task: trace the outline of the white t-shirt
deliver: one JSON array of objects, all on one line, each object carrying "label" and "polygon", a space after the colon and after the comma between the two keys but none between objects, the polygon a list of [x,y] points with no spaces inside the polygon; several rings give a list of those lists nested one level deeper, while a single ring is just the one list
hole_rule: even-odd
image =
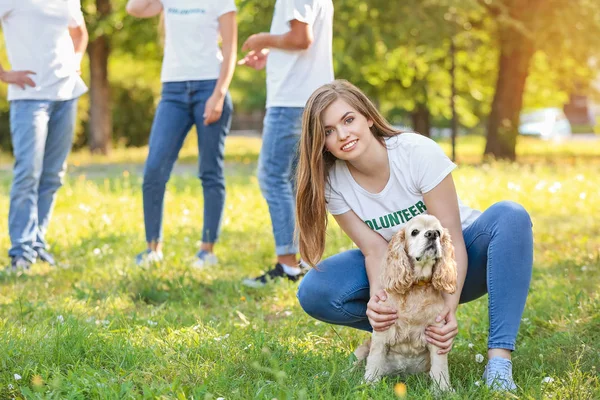
[{"label": "white t-shirt", "polygon": [[219,27],[218,18],[222,15],[236,10],[235,0],[162,0],[165,19],[165,46],[161,77],[162,82],[172,82],[194,80],[209,80],[218,78],[223,57],[218,43],[219,37]]},{"label": "white t-shirt", "polygon": [[[326,187],[327,209],[334,215],[342,214],[350,210],[354,211],[368,226],[389,241],[392,237],[404,224],[415,216],[427,213],[422,195],[435,188],[456,166],[433,140],[415,133],[403,133],[397,136],[386,139],[390,169],[390,178],[383,190],[378,193],[371,193],[362,188],[353,178],[345,162],[338,160],[329,172],[329,182]],[[482,212],[466,207],[458,198],[461,222],[463,230],[470,225]]]},{"label": "white t-shirt", "polygon": [[275,6],[270,33],[276,35],[286,34],[290,29],[290,22],[295,19],[311,26],[314,40],[307,50],[292,51],[277,49],[271,49],[267,59],[267,98],[266,107],[304,107],[308,99],[315,89],[334,80],[332,50],[333,8],[332,0],[277,0]]},{"label": "white t-shirt", "polygon": [[37,74],[29,76],[37,86],[23,89],[15,85],[8,85],[8,100],[28,99],[41,100],[68,100],[78,97],[88,90],[77,71],[79,67],[68,28],[83,25],[84,21],[79,0],[0,0],[0,16],[9,60],[12,70],[31,70]]}]

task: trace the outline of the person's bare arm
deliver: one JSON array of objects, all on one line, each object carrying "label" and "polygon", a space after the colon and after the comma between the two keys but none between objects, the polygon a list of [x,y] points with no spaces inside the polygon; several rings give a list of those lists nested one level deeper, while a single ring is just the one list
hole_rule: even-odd
[{"label": "person's bare arm", "polygon": [[312,32],[311,26],[297,20],[292,20],[290,23],[290,30],[284,34],[276,35],[264,32],[251,35],[244,43],[242,47],[242,51],[253,51],[257,52],[265,48],[275,48],[285,50],[303,50],[308,49],[314,40]]},{"label": "person's bare arm", "polygon": [[213,92],[211,96],[207,101],[204,114],[204,124],[207,125],[219,120],[221,116],[225,97],[232,79],[235,67],[237,56],[237,32],[236,13],[233,11],[219,16],[219,28],[222,39],[222,48],[223,60],[221,65],[220,74]]},{"label": "person's bare arm", "polygon": [[77,68],[77,72],[80,73],[81,61],[85,53],[88,43],[89,38],[87,29],[85,23],[75,27],[69,27],[69,34],[72,40],[74,48],[76,59]]},{"label": "person's bare arm", "polygon": [[139,18],[148,18],[156,16],[160,13],[163,9],[162,3],[158,0],[129,0],[126,6],[126,10],[129,15]]},{"label": "person's bare arm", "polygon": [[311,25],[293,19],[290,23],[290,31],[280,35],[275,35],[268,33],[260,33],[252,35],[245,41],[242,47],[242,51],[248,51],[247,55],[237,64],[250,66],[255,69],[261,69],[265,66],[268,53],[268,49],[273,48],[285,50],[305,50],[309,48],[314,39],[312,32]]}]

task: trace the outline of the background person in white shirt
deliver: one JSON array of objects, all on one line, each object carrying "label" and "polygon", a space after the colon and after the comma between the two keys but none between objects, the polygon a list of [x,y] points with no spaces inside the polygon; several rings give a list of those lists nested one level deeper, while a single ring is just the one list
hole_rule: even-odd
[{"label": "background person in white shirt", "polygon": [[[359,89],[345,81],[336,81],[318,89],[308,101],[304,117],[298,172],[297,214],[302,258],[313,265],[319,262],[318,267],[308,272],[298,288],[298,301],[308,314],[322,321],[368,331],[385,331],[398,319],[397,311],[378,302],[388,296],[382,287],[381,276],[389,240],[412,218],[423,213],[434,215],[450,233],[455,250],[458,273],[457,288],[455,294],[444,294],[445,306],[436,321],[446,321],[443,327],[429,326],[425,332],[426,341],[439,348],[438,354],[448,353],[458,332],[458,326],[455,314],[459,303],[471,301],[488,293],[489,313],[488,361],[483,378],[493,390],[517,390],[512,375],[511,353],[514,349],[532,275],[533,241],[531,220],[526,210],[517,203],[506,201],[495,203],[482,213],[462,204],[457,194],[451,172],[457,167],[434,141],[418,134],[398,131],[392,127]],[[325,247],[328,210],[341,228],[358,247],[320,261]]]},{"label": "background person in white shirt", "polygon": [[297,149],[301,128],[301,120],[304,106],[311,93],[320,86],[334,80],[332,52],[333,4],[331,0],[276,0],[270,32],[254,34],[245,41],[241,50],[249,52],[240,63],[256,69],[267,68],[267,99],[261,150],[258,165],[258,179],[262,193],[268,204],[276,246],[277,262],[274,268],[257,278],[244,280],[244,284],[255,287],[264,285],[269,279],[284,278],[296,281],[302,273],[297,257],[298,247],[294,232],[295,167],[297,162]]},{"label": "background person in white shirt", "polygon": [[[136,264],[162,261],[162,227],[165,187],[185,138],[194,124],[197,130],[199,158],[199,177],[202,183],[204,199],[204,216],[202,232],[202,243],[193,265],[199,268],[217,263],[214,246],[219,234],[225,199],[225,184],[223,167],[225,138],[230,129],[233,106],[228,91],[233,74],[237,55],[237,36],[236,9],[234,0],[128,0],[127,12],[135,17],[144,18],[156,16],[163,12],[165,25],[165,44],[161,78],[163,83],[161,99],[155,114],[149,142],[149,152],[144,171],[143,192],[143,202],[147,249],[136,256]],[[218,43],[219,35],[222,39],[221,49]]]},{"label": "background person in white shirt", "polygon": [[38,259],[54,266],[55,260],[48,250],[45,237],[57,191],[62,184],[66,168],[66,159],[72,146],[78,98],[88,90],[79,75],[81,60],[87,46],[88,36],[79,0],[0,0],[0,16],[11,70],[0,67],[0,80],[8,85],[8,99],[10,103],[10,123],[11,139],[15,160],[10,198],[9,222],[11,269],[16,270],[27,269]]}]

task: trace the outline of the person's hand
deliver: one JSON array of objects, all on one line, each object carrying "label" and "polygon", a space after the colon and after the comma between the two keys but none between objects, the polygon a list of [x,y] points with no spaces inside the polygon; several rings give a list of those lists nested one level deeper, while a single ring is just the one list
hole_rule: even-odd
[{"label": "person's hand", "polygon": [[263,49],[267,47],[266,38],[270,35],[267,33],[258,33],[250,36],[243,44],[241,50],[245,52],[248,51],[253,51],[257,53]]},{"label": "person's hand", "polygon": [[447,354],[452,348],[454,339],[458,333],[458,325],[455,314],[455,311],[447,305],[445,305],[442,311],[436,319],[436,322],[440,322],[445,321],[445,325],[438,327],[431,325],[426,328],[425,333],[427,338],[427,342],[439,347],[438,354]]},{"label": "person's hand", "polygon": [[397,314],[396,310],[388,306],[379,303],[387,300],[387,293],[383,290],[379,290],[371,297],[367,305],[367,310],[366,314],[374,331],[384,331],[394,324],[397,318]]},{"label": "person's hand", "polygon": [[204,125],[208,125],[215,122],[219,120],[222,114],[225,97],[224,95],[217,94],[213,93],[209,98],[206,103],[204,113],[203,115],[204,119]]},{"label": "person's hand", "polygon": [[242,60],[238,61],[238,65],[245,65],[257,70],[265,68],[267,60],[268,53],[268,49],[262,49],[260,52],[250,51]]},{"label": "person's hand", "polygon": [[0,80],[8,84],[13,84],[18,86],[24,90],[26,86],[34,87],[36,86],[33,80],[28,76],[37,74],[32,71],[26,70],[24,71],[3,71],[0,75]]}]

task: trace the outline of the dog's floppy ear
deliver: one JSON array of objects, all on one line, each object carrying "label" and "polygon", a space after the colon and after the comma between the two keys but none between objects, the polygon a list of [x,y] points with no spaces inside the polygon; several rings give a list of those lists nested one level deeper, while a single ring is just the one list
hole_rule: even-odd
[{"label": "dog's floppy ear", "polygon": [[432,283],[435,289],[441,291],[452,294],[456,291],[457,269],[455,258],[454,246],[452,245],[450,234],[448,230],[444,228],[442,234],[441,240],[442,250],[442,258],[437,261],[433,269]]},{"label": "dog's floppy ear", "polygon": [[384,268],[382,279],[383,288],[389,293],[394,292],[401,294],[407,291],[411,286],[413,279],[413,273],[409,258],[406,252],[405,239],[405,230],[401,230],[394,235],[389,243]]}]

